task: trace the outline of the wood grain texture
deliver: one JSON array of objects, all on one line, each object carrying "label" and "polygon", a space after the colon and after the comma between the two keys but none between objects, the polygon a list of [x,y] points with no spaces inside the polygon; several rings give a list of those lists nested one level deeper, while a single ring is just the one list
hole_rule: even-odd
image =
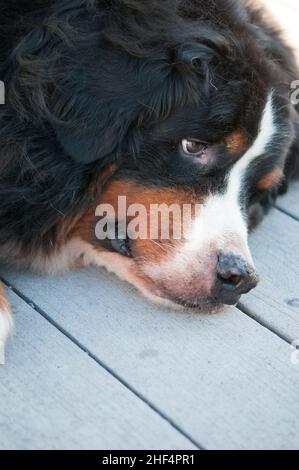
[{"label": "wood grain texture", "polygon": [[130,287],[101,271],[91,269],[64,276],[59,279],[6,272],[5,277],[49,314],[59,324],[154,404],[170,416],[181,427],[206,448],[239,449],[258,448],[298,448],[299,410],[297,404],[299,381],[299,368],[291,365],[291,348],[288,344],[235,308],[218,315],[201,315],[189,313],[177,313],[152,307]]},{"label": "wood grain texture", "polygon": [[265,220],[263,224],[250,239],[250,243],[254,256],[256,267],[261,277],[261,281],[258,287],[248,295],[242,298],[242,304],[252,312],[253,316],[286,337],[290,341],[299,339],[299,223],[277,210],[273,210]]},{"label": "wood grain texture", "polygon": [[286,195],[279,199],[277,203],[277,207],[294,217],[299,221],[299,181],[295,181],[297,182],[292,183],[290,190]]},{"label": "wood grain texture", "polygon": [[62,334],[22,301],[12,294],[10,298],[16,312],[17,332],[16,337],[10,342],[7,353],[7,365],[0,370],[0,449],[136,449],[168,447],[175,449],[194,449],[193,445],[157,414],[128,390]]}]

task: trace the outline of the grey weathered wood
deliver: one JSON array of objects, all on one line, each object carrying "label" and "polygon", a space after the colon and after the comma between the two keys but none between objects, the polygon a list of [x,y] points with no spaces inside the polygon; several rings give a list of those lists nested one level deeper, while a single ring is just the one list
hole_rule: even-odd
[{"label": "grey weathered wood", "polygon": [[277,203],[277,207],[281,208],[281,209],[299,220],[299,181],[295,181],[297,182],[292,183],[290,190],[286,195],[279,199]]},{"label": "grey weathered wood", "polygon": [[254,317],[276,330],[290,341],[299,339],[299,223],[277,210],[273,210],[265,220],[263,224],[250,239],[250,243],[254,256],[257,269],[261,277],[261,281],[258,287],[248,295],[242,298],[242,303],[252,312]]},{"label": "grey weathered wood", "polygon": [[128,390],[42,317],[14,295],[9,295],[16,313],[17,329],[16,337],[10,342],[7,352],[7,363],[5,367],[0,368],[0,449],[93,449],[158,448],[163,447],[178,449],[194,449],[193,445],[150,408]]},{"label": "grey weathered wood", "polygon": [[288,344],[238,310],[231,309],[219,315],[202,315],[161,310],[150,305],[137,294],[133,289],[100,270],[92,269],[58,278],[43,277],[30,274],[15,274],[6,272],[5,277],[48,313],[55,320],[148,399],[170,416],[186,431],[207,448],[259,449],[264,448],[299,448],[299,409],[298,405],[299,369],[291,364],[291,348]]}]

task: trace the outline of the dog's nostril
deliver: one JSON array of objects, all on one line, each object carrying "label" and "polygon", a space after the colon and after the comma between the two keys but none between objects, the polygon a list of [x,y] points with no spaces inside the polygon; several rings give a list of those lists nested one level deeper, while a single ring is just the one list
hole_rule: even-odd
[{"label": "dog's nostril", "polygon": [[253,268],[246,263],[246,261],[240,257],[232,254],[224,255],[226,254],[220,254],[217,267],[218,291],[220,295],[225,295],[229,293],[236,295],[241,295],[250,291],[257,286],[258,278]]},{"label": "dog's nostril", "polygon": [[229,290],[233,290],[240,285],[240,284],[242,280],[242,276],[237,274],[232,274],[231,272],[227,272],[227,273],[218,274],[218,278],[222,284],[224,288],[228,289]]}]

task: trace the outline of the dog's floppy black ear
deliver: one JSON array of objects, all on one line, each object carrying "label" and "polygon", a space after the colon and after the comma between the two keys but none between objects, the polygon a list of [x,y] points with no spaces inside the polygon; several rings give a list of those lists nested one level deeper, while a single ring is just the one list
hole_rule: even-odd
[{"label": "dog's floppy black ear", "polygon": [[[31,122],[33,119],[37,127],[45,122],[49,123],[56,135],[57,141],[64,153],[76,162],[86,164],[97,161],[106,163],[123,141],[131,121],[131,110],[113,97],[102,96],[101,91],[105,85],[110,93],[109,85],[104,81],[95,88],[94,81],[90,86],[89,77],[98,76],[101,66],[96,48],[98,38],[96,34],[90,36],[90,46],[87,50],[88,22],[81,27],[86,27],[87,33],[76,30],[81,14],[86,13],[86,4],[77,0],[61,1],[50,7],[46,20],[35,28],[16,46],[10,59],[16,72],[10,83],[10,101],[17,109],[19,116]],[[79,54],[79,46],[83,48],[82,58]],[[97,70],[94,72],[94,63],[97,58]],[[85,59],[86,71],[81,69]],[[84,53],[88,54],[88,60],[83,57]],[[94,97],[96,88],[98,95]]]},{"label": "dog's floppy black ear", "polygon": [[66,123],[67,124],[55,124],[53,125],[57,138],[65,153],[76,162],[86,164],[101,160],[105,163],[110,155],[118,148],[124,136],[125,132],[123,127],[121,124],[112,126],[107,126],[104,130],[100,125],[97,130],[93,130],[90,128],[84,129],[79,125],[72,127]]},{"label": "dog's floppy black ear", "polygon": [[[121,148],[132,122],[137,114],[137,110],[134,104],[130,104],[130,100],[120,96],[109,95],[106,89],[109,85],[104,81],[98,80],[99,84],[95,92],[91,94],[93,83],[82,79],[78,75],[71,94],[66,90],[62,93],[57,93],[57,101],[54,99],[53,108],[55,112],[50,119],[58,141],[65,154],[78,163],[88,164],[96,161],[105,164],[111,160],[111,155],[117,153]],[[95,77],[101,77],[101,72],[95,72]],[[109,83],[113,84],[113,76]],[[101,62],[98,67],[101,68]]]}]

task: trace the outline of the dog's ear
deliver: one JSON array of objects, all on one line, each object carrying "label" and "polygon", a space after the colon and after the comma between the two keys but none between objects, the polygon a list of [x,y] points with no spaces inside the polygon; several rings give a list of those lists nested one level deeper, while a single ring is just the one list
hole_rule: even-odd
[{"label": "dog's ear", "polygon": [[98,127],[94,122],[79,121],[74,125],[71,121],[64,123],[54,123],[53,126],[57,138],[65,153],[75,161],[79,163],[88,164],[97,161],[102,162],[106,164],[110,157],[120,146],[126,134],[129,120],[124,120],[119,116],[115,116],[111,120],[107,120],[107,117],[102,114],[97,116]]},{"label": "dog's ear", "polygon": [[56,126],[54,127],[58,140],[62,147],[66,155],[72,158],[75,162],[79,163],[88,164],[97,161],[103,160],[103,165],[110,154],[111,155],[117,147],[117,143],[114,137],[113,131],[110,131],[110,136],[107,136],[109,129],[106,134],[101,137],[81,133],[80,129],[70,129],[65,126]]},{"label": "dog's ear", "polygon": [[[10,80],[9,95],[9,101],[16,109],[20,118],[39,126],[49,123],[56,135],[57,141],[64,153],[76,162],[87,164],[96,161],[106,163],[123,141],[131,121],[131,110],[112,97],[110,102],[105,96],[97,101],[90,90],[88,75],[92,76],[92,68],[93,60],[96,55],[96,44],[97,36],[90,34],[90,48],[86,47],[88,34],[76,29],[81,14],[85,14],[86,5],[78,0],[71,0],[67,2],[59,1],[49,12],[47,19],[41,24],[36,26],[15,48],[10,58],[12,64],[11,69],[17,71]],[[82,72],[81,63],[85,57],[78,59],[78,44],[83,47],[85,52],[91,56],[89,71]],[[67,66],[63,65],[61,58],[66,58]],[[102,86],[98,86],[99,94]],[[83,26],[88,28],[88,22]],[[74,58],[70,60],[72,53]],[[88,66],[90,61],[86,60]]]}]

